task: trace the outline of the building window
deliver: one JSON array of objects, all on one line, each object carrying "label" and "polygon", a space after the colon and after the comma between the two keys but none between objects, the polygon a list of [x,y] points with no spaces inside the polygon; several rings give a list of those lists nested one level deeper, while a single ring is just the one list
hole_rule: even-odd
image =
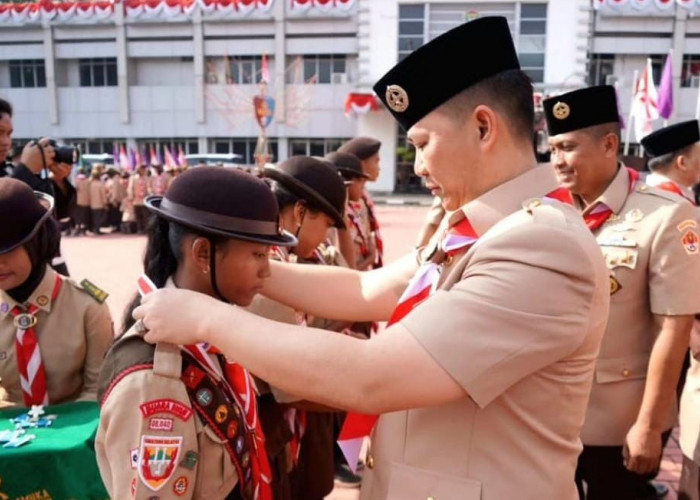
[{"label": "building window", "polygon": [[408,193],[429,193],[425,187],[422,178],[415,175],[414,171],[415,155],[415,148],[412,144],[408,142],[406,133],[400,126],[398,129],[396,155],[395,188],[395,192]]},{"label": "building window", "polygon": [[[664,63],[665,65],[666,55],[654,55],[650,56],[652,67],[652,72],[654,84],[658,87],[660,84]],[[641,77],[641,70],[640,75]]]},{"label": "building window", "polygon": [[520,27],[518,45],[518,52],[522,71],[526,73],[534,83],[542,83],[544,78],[546,37],[547,3],[520,4]]},{"label": "building window", "polygon": [[408,5],[399,5],[398,56],[399,61],[424,44],[424,30],[425,8],[425,4],[412,4]]},{"label": "building window", "polygon": [[609,78],[614,74],[614,54],[592,54],[589,64],[589,69],[588,84],[592,86],[597,86],[601,85],[612,84]]},{"label": "building window", "polygon": [[12,60],[9,62],[10,74],[10,82],[11,88],[25,88],[46,87],[45,66],[44,60],[40,59],[34,60]]},{"label": "building window", "polygon": [[681,76],[681,87],[700,87],[700,55],[684,55]]},{"label": "building window", "polygon": [[[257,138],[235,138],[233,139],[215,139],[211,142],[213,153],[220,154],[237,154],[242,157],[241,164],[254,165],[255,161],[254,155],[257,143]],[[272,157],[272,164],[278,161],[278,143],[276,139],[267,139]]]},{"label": "building window", "polygon": [[289,75],[289,79],[288,83],[302,83],[295,80],[301,75],[304,83],[337,84],[348,82],[347,63],[347,59],[346,55],[304,55],[302,61],[301,71],[292,71]]},{"label": "building window", "polygon": [[114,154],[114,145],[126,144],[126,139],[123,138],[119,139],[66,139],[62,143],[79,147],[82,153],[87,154]]},{"label": "building window", "polygon": [[260,82],[262,77],[262,56],[240,56],[238,57],[233,57],[229,59],[229,73],[226,75],[227,83],[232,84],[256,84]]},{"label": "building window", "polygon": [[328,138],[330,139],[289,139],[289,157],[302,155],[305,156],[317,156],[322,157],[337,150],[347,139]]},{"label": "building window", "polygon": [[79,59],[80,83],[80,87],[94,87],[117,86],[117,62],[116,58],[94,58],[90,59]]}]

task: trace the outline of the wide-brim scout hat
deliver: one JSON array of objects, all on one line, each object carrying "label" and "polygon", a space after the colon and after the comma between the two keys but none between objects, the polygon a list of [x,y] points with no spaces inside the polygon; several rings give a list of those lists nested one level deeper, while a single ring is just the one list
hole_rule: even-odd
[{"label": "wide-brim scout hat", "polygon": [[54,199],[49,195],[34,191],[25,183],[12,178],[0,178],[0,224],[0,254],[6,254],[28,242],[35,236],[45,222],[51,217],[54,205]]},{"label": "wide-brim scout hat", "polygon": [[369,179],[369,176],[363,172],[361,160],[356,155],[349,153],[338,152],[327,154],[324,158],[327,161],[337,170],[344,179],[355,179],[360,178]]},{"label": "wide-brim scout hat", "polygon": [[334,220],[336,227],[342,229],[346,228],[343,216],[346,196],[346,190],[343,180],[333,166],[323,159],[305,156],[296,156],[278,164],[276,167],[265,167],[263,172],[266,177],[278,182],[285,188],[321,210]]},{"label": "wide-brim scout hat", "polygon": [[164,196],[149,196],[145,201],[146,206],[160,217],[207,235],[215,235],[259,243],[283,246],[293,246],[298,242],[293,235],[281,230],[279,223],[279,209],[276,198],[265,183],[252,175],[242,171],[217,167],[201,167],[187,170],[172,181]]},{"label": "wide-brim scout hat", "polygon": [[614,86],[605,85],[580,89],[543,100],[543,104],[549,135],[553,136],[607,123],[619,123],[618,103]]},{"label": "wide-brim scout hat", "polygon": [[381,146],[381,141],[368,137],[357,137],[346,142],[336,151],[343,153],[349,153],[354,155],[361,160],[366,160],[378,152]]},{"label": "wide-brim scout hat", "polygon": [[679,151],[700,141],[700,129],[698,120],[690,120],[665,127],[648,135],[640,141],[647,155],[651,157],[656,157]]},{"label": "wide-brim scout hat", "polygon": [[[407,130],[430,112],[462,91],[492,76],[511,70],[519,70],[520,66],[506,17],[484,17],[463,24],[445,33],[414,51],[395,66],[378,81],[373,88],[375,92],[401,126]],[[458,64],[455,60],[455,53],[461,56]]]}]

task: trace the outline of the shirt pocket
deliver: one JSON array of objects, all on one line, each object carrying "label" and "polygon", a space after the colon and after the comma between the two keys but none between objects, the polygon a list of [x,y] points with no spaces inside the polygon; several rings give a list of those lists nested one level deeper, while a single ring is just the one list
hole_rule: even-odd
[{"label": "shirt pocket", "polygon": [[237,473],[230,456],[225,446],[226,441],[218,437],[211,427],[200,423],[197,427],[197,432],[199,448],[199,461],[197,473],[197,485],[195,498],[199,499],[220,498],[225,498],[238,482]]},{"label": "shirt pocket", "polygon": [[451,476],[412,467],[401,464],[392,464],[387,500],[423,500],[431,498],[442,500],[481,500],[481,482],[473,479]]},{"label": "shirt pocket", "polygon": [[642,379],[646,378],[650,353],[642,353],[640,354],[630,354],[622,357],[610,358],[599,358],[596,365],[595,372],[595,378],[597,383],[602,384],[619,382],[629,380]]}]

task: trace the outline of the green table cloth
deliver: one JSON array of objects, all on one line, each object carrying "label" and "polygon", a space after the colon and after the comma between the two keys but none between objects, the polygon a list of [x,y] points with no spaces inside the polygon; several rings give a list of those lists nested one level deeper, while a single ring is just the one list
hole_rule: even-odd
[{"label": "green table cloth", "polygon": [[[94,441],[99,419],[99,408],[95,402],[77,402],[45,407],[45,415],[58,415],[51,426],[46,428],[26,429],[27,433],[37,435],[34,440],[18,448],[0,448],[0,500],[103,500],[109,498],[105,490],[99,474],[94,449]],[[8,420],[28,411],[26,408],[4,410],[0,412],[0,430],[13,430],[15,425]]]}]

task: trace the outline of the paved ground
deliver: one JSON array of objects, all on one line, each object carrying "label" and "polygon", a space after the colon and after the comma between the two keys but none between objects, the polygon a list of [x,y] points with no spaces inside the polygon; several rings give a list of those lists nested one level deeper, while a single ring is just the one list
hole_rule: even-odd
[{"label": "paved ground", "polygon": [[[124,308],[134,294],[136,281],[142,270],[142,258],[145,245],[145,238],[136,236],[109,235],[98,237],[63,238],[63,251],[73,277],[78,279],[87,278],[111,294],[107,300],[115,321],[115,328],[119,328]],[[414,245],[414,241],[427,209],[424,205],[430,202],[430,197],[412,197],[402,206],[395,201],[378,207],[379,217],[382,224],[388,263],[410,251]],[[681,454],[678,444],[676,431],[668,444],[658,480],[666,482],[672,490],[667,500],[677,500],[676,490],[680,474]],[[357,490],[336,489],[328,498],[332,500],[356,500],[358,496]]]}]

